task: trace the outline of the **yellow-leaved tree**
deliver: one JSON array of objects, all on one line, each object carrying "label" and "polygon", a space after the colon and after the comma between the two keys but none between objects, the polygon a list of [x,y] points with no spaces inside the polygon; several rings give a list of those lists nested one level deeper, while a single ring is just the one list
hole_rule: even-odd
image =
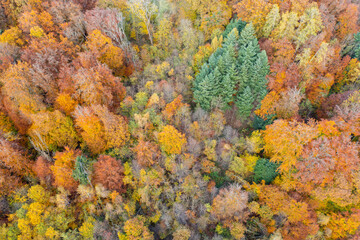
[{"label": "yellow-leaved tree", "polygon": [[79,139],[77,135],[71,118],[65,115],[56,109],[54,112],[45,111],[30,115],[33,122],[32,126],[29,128],[28,133],[34,146],[42,150],[49,150],[54,151],[59,148],[67,146],[71,148],[76,148]]},{"label": "yellow-leaved tree", "polygon": [[159,141],[160,145],[164,152],[168,154],[180,154],[184,147],[187,142],[184,134],[182,134],[178,131],[174,127],[170,125],[166,125],[163,129],[163,131],[159,133]]},{"label": "yellow-leaved tree", "polygon": [[76,125],[79,127],[81,136],[88,147],[93,154],[97,154],[111,148],[119,148],[125,145],[126,142],[129,138],[128,126],[123,117],[115,114],[111,112],[105,106],[97,105],[90,107],[78,107],[75,111]]},{"label": "yellow-leaved tree", "polygon": [[153,235],[145,224],[146,219],[142,216],[137,216],[125,222],[124,229],[124,234],[119,233],[118,235],[120,240],[152,240],[154,239]]}]

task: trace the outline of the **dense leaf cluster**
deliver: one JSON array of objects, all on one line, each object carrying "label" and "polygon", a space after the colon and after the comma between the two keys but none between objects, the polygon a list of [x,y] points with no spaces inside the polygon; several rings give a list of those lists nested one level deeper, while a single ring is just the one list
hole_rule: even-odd
[{"label": "dense leaf cluster", "polygon": [[359,2],[347,0],[71,0],[1,0],[0,5],[0,239],[102,239],[141,240],[164,239],[184,240],[213,239],[282,239],[287,240],[360,239],[360,63]]}]

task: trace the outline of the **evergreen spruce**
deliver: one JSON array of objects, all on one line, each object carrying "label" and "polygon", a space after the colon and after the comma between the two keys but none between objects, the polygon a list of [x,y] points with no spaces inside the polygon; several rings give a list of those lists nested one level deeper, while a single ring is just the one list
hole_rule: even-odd
[{"label": "evergreen spruce", "polygon": [[[237,27],[233,28],[226,36],[223,46],[215,51],[209,59],[208,64],[204,64],[194,82],[194,99],[204,110],[211,111],[213,107],[219,107],[224,110],[229,109],[230,103],[234,102],[238,109],[239,116],[245,119],[249,117],[254,109],[258,108],[262,99],[264,98],[267,92],[266,87],[266,76],[269,71],[269,67],[267,57],[265,51],[260,50],[253,26],[251,23],[240,29],[240,34]],[[231,24],[235,24],[234,20]],[[236,23],[241,25],[240,22]]]},{"label": "evergreen spruce", "polygon": [[258,44],[257,39],[255,34],[255,30],[252,23],[248,23],[242,31],[241,30],[239,41],[238,41],[241,46],[246,46],[250,44],[257,45],[258,47]]},{"label": "evergreen spruce", "polygon": [[227,26],[223,33],[223,35],[222,33],[224,39],[227,38],[228,34],[235,28],[239,31],[237,32],[241,32],[246,25],[246,22],[243,21],[239,19],[232,19],[228,25]]},{"label": "evergreen spruce", "polygon": [[255,100],[254,96],[249,86],[247,86],[244,91],[243,93],[239,93],[237,96],[236,105],[238,108],[238,112],[240,117],[244,119],[248,118],[250,115],[253,109],[253,104]]},{"label": "evergreen spruce", "polygon": [[194,90],[195,101],[200,104],[201,108],[208,111],[211,110],[211,106],[212,100],[214,96],[212,96],[212,91],[214,87],[212,82],[209,81],[209,77],[207,75],[204,80],[199,83]]},{"label": "evergreen spruce", "polygon": [[222,109],[224,110],[228,109],[230,105],[227,103],[230,103],[234,101],[234,96],[233,96],[236,92],[234,83],[231,78],[230,75],[230,73],[228,73],[224,78],[222,84],[221,83],[222,95],[221,94],[222,102]]},{"label": "evergreen spruce", "polygon": [[256,163],[255,167],[254,168],[254,176],[253,178],[254,182],[259,183],[263,180],[264,180],[266,184],[270,184],[277,176],[279,174],[277,170],[277,168],[280,166],[277,164],[269,161],[269,159],[259,159]]}]

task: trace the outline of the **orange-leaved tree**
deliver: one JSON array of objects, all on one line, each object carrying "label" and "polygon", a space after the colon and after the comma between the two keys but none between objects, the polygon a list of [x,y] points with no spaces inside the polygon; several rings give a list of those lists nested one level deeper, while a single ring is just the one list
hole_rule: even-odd
[{"label": "orange-leaved tree", "polygon": [[296,164],[298,159],[301,155],[303,151],[305,145],[318,136],[318,135],[313,122],[310,125],[294,121],[289,122],[285,120],[276,120],[272,125],[268,125],[263,133],[264,133],[264,149],[267,156],[269,156],[271,161],[276,162],[281,164],[279,168],[280,173],[287,172],[291,170]]},{"label": "orange-leaved tree", "polygon": [[12,174],[13,173],[9,170],[5,168],[0,167],[0,196],[5,196],[9,194],[13,191],[19,188],[21,185],[22,180],[21,179],[19,176]]},{"label": "orange-leaved tree", "polygon": [[78,107],[75,112],[76,124],[79,127],[81,136],[87,145],[90,149],[92,153],[97,154],[111,148],[119,148],[125,145],[126,142],[129,138],[128,126],[123,117],[115,114],[111,112],[104,106],[96,105],[98,106],[86,107]]},{"label": "orange-leaved tree", "polygon": [[30,65],[19,61],[16,65],[11,65],[0,77],[0,81],[2,84],[2,95],[4,96],[5,106],[10,118],[14,121],[15,126],[18,128],[21,133],[25,133],[30,122],[30,114],[43,110],[45,110],[45,105],[43,102],[43,98],[39,90],[32,83],[32,77],[30,73]]},{"label": "orange-leaved tree", "polygon": [[10,142],[2,137],[0,137],[0,167],[6,168],[12,172],[20,176],[25,176],[31,174],[32,174],[31,166],[32,164],[28,158],[26,156],[22,150],[17,144]]},{"label": "orange-leaved tree", "polygon": [[271,219],[273,215],[281,215],[286,217],[286,222],[283,222],[283,226],[280,230],[284,240],[299,240],[304,239],[304,236],[313,235],[318,231],[319,227],[317,224],[316,214],[308,203],[299,200],[290,196],[287,192],[283,191],[278,187],[273,185],[266,185],[253,185],[259,198],[258,202],[260,203],[261,207],[257,211],[266,223],[270,231],[274,231],[273,225],[275,222]]},{"label": "orange-leaved tree", "polygon": [[102,34],[100,30],[95,30],[90,33],[86,44],[90,51],[92,51],[97,57],[99,61],[108,65],[108,67],[114,71],[115,75],[124,75],[125,71],[125,65],[123,64],[124,58],[124,54],[121,48],[113,45],[112,40],[108,37]]},{"label": "orange-leaved tree", "polygon": [[94,163],[93,168],[94,168],[93,175],[93,183],[96,184],[101,184],[106,188],[110,190],[114,190],[120,192],[118,193],[122,193],[126,191],[124,187],[123,179],[124,177],[124,169],[120,162],[114,158],[106,155],[100,155],[98,162]]},{"label": "orange-leaved tree", "polygon": [[33,166],[33,170],[38,178],[39,178],[41,183],[46,184],[50,186],[51,182],[53,179],[52,172],[50,168],[51,166],[50,162],[48,160],[41,156],[39,156]]},{"label": "orange-leaved tree", "polygon": [[359,29],[359,27],[357,23],[357,19],[359,14],[358,5],[356,4],[348,4],[345,10],[338,16],[339,25],[337,29],[337,36],[342,40],[347,37],[351,34],[356,34]]},{"label": "orange-leaved tree", "polygon": [[182,95],[180,95],[174,99],[171,103],[168,103],[163,111],[163,113],[164,117],[168,120],[171,120],[175,114],[181,107],[185,105],[186,104],[182,103]]},{"label": "orange-leaved tree", "polygon": [[124,98],[126,94],[126,90],[122,83],[120,78],[114,76],[111,71],[106,65],[99,62],[94,54],[90,52],[82,52],[72,63],[73,66],[64,67],[59,81],[60,89],[68,94],[81,105],[90,106],[96,104],[102,104],[114,109],[120,105],[120,103]]},{"label": "orange-leaved tree", "polygon": [[78,182],[73,178],[73,171],[75,164],[76,158],[81,155],[81,151],[79,150],[75,150],[67,148],[62,152],[56,152],[55,157],[54,155],[55,161],[54,165],[50,167],[52,172],[54,176],[54,185],[58,187],[62,187],[70,191],[75,191],[77,186],[78,186]]},{"label": "orange-leaved tree", "polygon": [[137,159],[138,163],[143,167],[148,167],[154,164],[159,157],[160,153],[158,145],[154,143],[140,139],[137,145],[134,149]]},{"label": "orange-leaved tree", "polygon": [[302,161],[298,161],[296,165],[297,172],[296,177],[302,184],[311,186],[312,187],[320,185],[323,186],[332,182],[336,174],[340,173],[347,177],[349,181],[352,181],[352,173],[360,168],[360,159],[358,155],[359,149],[360,149],[357,143],[351,141],[351,137],[344,134],[330,138],[326,137],[321,137],[313,141],[306,145],[301,156]]},{"label": "orange-leaved tree", "polygon": [[244,21],[248,22],[252,22],[256,31],[259,37],[262,32],[262,29],[266,22],[266,17],[268,13],[269,13],[271,9],[271,5],[268,1],[262,0],[255,0],[257,1],[249,0],[243,0],[233,6],[234,10],[238,17]]}]

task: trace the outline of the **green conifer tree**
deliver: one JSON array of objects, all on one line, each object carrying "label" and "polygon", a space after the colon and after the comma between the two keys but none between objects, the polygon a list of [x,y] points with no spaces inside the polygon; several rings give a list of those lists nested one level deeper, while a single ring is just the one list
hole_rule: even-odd
[{"label": "green conifer tree", "polygon": [[206,76],[203,81],[199,82],[196,86],[194,90],[194,97],[196,102],[200,104],[201,108],[208,111],[211,109],[211,104],[214,97],[212,94],[213,88],[214,88],[213,83],[209,81],[209,77],[207,76]]},{"label": "green conifer tree", "polygon": [[234,101],[234,95],[236,92],[235,86],[230,76],[230,73],[228,73],[224,78],[221,85],[222,95],[221,93],[222,105],[222,109],[226,110],[227,109],[229,108],[229,104],[227,103],[230,103]]},{"label": "green conifer tree", "polygon": [[235,28],[239,31],[237,32],[241,32],[246,25],[246,22],[243,21],[239,19],[233,18],[227,26],[223,33],[223,35],[222,33],[224,39],[227,38],[228,34]]},{"label": "green conifer tree", "polygon": [[252,111],[254,106],[253,105],[255,99],[249,86],[247,86],[244,91],[243,93],[239,93],[237,96],[236,103],[237,108],[238,106],[238,113],[241,118],[245,119],[249,117]]},{"label": "green conifer tree", "polygon": [[215,107],[219,107],[225,110],[230,107],[229,103],[234,102],[238,109],[240,116],[245,119],[251,115],[252,111],[259,107],[261,100],[266,96],[266,76],[269,71],[269,67],[267,57],[265,51],[261,51],[255,34],[255,31],[251,23],[245,26],[239,35],[237,28],[235,28],[228,34],[222,47],[217,50],[209,59],[208,64],[204,64],[194,82],[194,98],[195,102],[200,104],[203,109],[209,111]]}]

